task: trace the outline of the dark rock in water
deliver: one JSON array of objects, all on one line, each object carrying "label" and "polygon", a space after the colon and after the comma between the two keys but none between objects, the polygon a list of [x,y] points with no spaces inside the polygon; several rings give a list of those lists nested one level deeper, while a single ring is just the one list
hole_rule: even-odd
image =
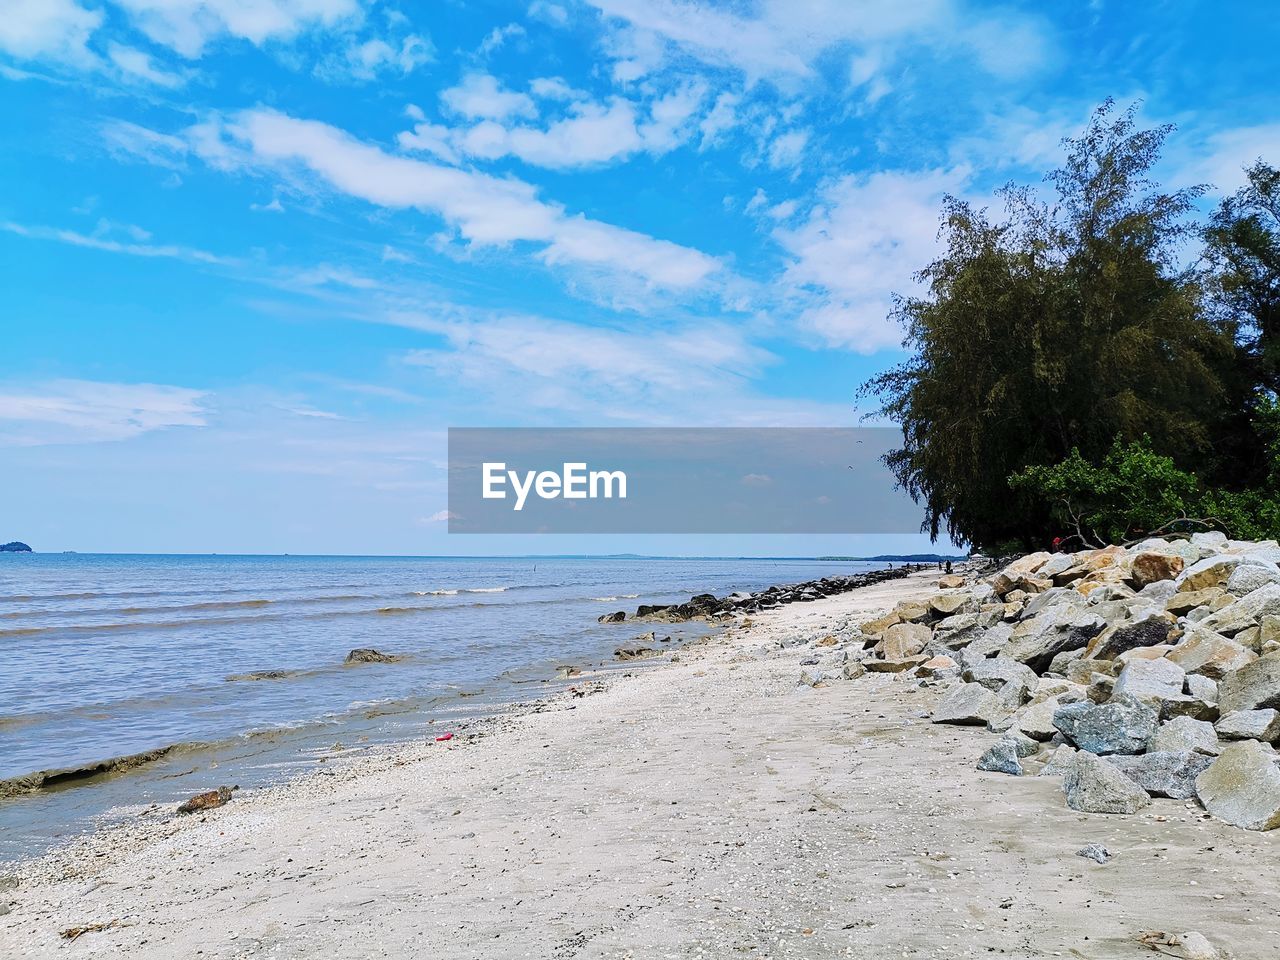
[{"label": "dark rock in water", "polygon": [[351,651],[346,658],[345,663],[391,663],[399,661],[402,657],[395,655],[384,654],[372,648],[358,648]]},{"label": "dark rock in water", "polygon": [[0,545],[0,552],[23,553],[28,553],[33,552],[31,547],[25,543],[17,541],[13,541]]},{"label": "dark rock in water", "polygon": [[174,747],[168,746],[149,751],[112,758],[76,767],[44,770],[0,781],[0,798],[10,797],[51,787],[64,785],[79,780],[84,780],[106,774],[123,772],[160,759],[167,755]]},{"label": "dark rock in water", "polygon": [[1017,744],[1012,741],[1002,739],[994,744],[982,755],[977,764],[977,769],[987,771],[1004,773],[1016,776],[1024,775],[1019,759]]},{"label": "dark rock in water", "polygon": [[214,790],[195,795],[180,805],[177,809],[178,813],[185,814],[217,808],[227,803],[232,797],[233,788],[223,785]]},{"label": "dark rock in water", "polygon": [[617,623],[624,622],[626,618],[626,611],[616,611],[616,612],[605,614],[597,618],[599,623]]},{"label": "dark rock in water", "polygon": [[558,679],[568,679],[582,675],[579,667],[572,665],[560,665],[556,667],[556,675]]},{"label": "dark rock in water", "polygon": [[266,670],[230,675],[224,679],[228,682],[244,682],[287,679],[299,672],[294,670]]},{"label": "dark rock in water", "polygon": [[1053,724],[1071,743],[1092,754],[1141,754],[1158,727],[1158,717],[1154,710],[1127,694],[1121,694],[1110,702],[1100,705],[1089,702],[1072,703],[1058,709],[1053,715]]}]

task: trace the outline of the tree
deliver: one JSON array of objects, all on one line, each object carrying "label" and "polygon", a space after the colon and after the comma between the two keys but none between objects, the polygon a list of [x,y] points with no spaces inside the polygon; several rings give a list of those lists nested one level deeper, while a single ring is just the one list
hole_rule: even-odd
[{"label": "tree", "polygon": [[1059,463],[1077,448],[1085,459],[1100,460],[1118,436],[1127,442],[1149,434],[1156,448],[1180,463],[1211,454],[1211,431],[1219,411],[1232,356],[1231,329],[1204,312],[1198,275],[1180,265],[1181,245],[1196,232],[1186,219],[1202,188],[1163,192],[1147,178],[1171,127],[1138,130],[1132,108],[1116,116],[1110,100],[1095,111],[1081,136],[1066,141],[1067,163],[1046,177],[1056,197],[1045,203],[1028,187],[1010,184],[1001,191],[1005,215],[998,222],[959,198],[946,198],[940,230],[945,253],[918,273],[925,295],[897,299],[893,316],[904,326],[911,359],[862,385],[863,392],[880,400],[879,412],[902,424],[904,445],[886,458],[901,485],[927,509],[925,528],[936,538],[943,527],[957,540],[989,546],[1015,541],[1030,546],[1051,534],[1055,522],[1048,503],[1026,491],[1011,491],[1007,478],[1029,466]]}]

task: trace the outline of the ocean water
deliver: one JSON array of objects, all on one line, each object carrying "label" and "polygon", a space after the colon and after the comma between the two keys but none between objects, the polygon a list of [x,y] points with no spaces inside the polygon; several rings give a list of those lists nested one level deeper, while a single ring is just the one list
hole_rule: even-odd
[{"label": "ocean water", "polygon": [[[558,664],[608,665],[615,647],[652,628],[648,625],[596,623],[598,615],[647,603],[680,602],[699,592],[726,593],[867,570],[877,564],[810,560],[580,558],[440,558],[0,554],[0,780],[44,769],[72,767],[174,744],[185,746],[157,764],[0,802],[0,860],[32,852],[95,823],[114,806],[173,800],[224,781],[250,785],[289,775],[339,744],[360,745],[434,732],[438,723],[547,693]],[[396,663],[347,665],[346,654],[364,646],[403,658]],[[678,643],[708,631],[706,624],[656,625]],[[282,679],[230,680],[256,671],[284,671]]]}]

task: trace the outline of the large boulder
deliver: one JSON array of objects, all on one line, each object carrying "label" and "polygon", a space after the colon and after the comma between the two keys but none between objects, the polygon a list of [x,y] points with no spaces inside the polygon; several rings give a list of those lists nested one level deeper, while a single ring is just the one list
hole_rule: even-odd
[{"label": "large boulder", "polygon": [[1213,815],[1233,825],[1253,830],[1269,830],[1280,826],[1280,771],[1276,766],[1274,753],[1271,748],[1252,739],[1228,745],[1211,766],[1196,778],[1196,794],[1203,806]]},{"label": "large boulder", "polygon": [[1280,583],[1280,570],[1273,564],[1262,562],[1246,561],[1237,566],[1226,581],[1225,588],[1226,592],[1237,597],[1243,597],[1267,585]]},{"label": "large boulder", "polygon": [[1217,755],[1220,751],[1217,734],[1212,723],[1187,716],[1179,716],[1162,724],[1147,744],[1148,752],[1184,752],[1193,751],[1212,756]]},{"label": "large boulder", "polygon": [[1164,602],[1165,610],[1177,616],[1186,615],[1196,608],[1207,607],[1212,612],[1232,602],[1233,598],[1220,587],[1216,586],[1194,591],[1180,591],[1176,592]]},{"label": "large boulder", "polygon": [[979,684],[995,693],[1000,694],[1010,683],[1019,691],[1021,698],[1013,705],[1018,706],[1026,697],[1020,694],[1028,694],[1034,688],[1038,678],[1030,668],[1007,657],[999,656],[993,658],[976,661],[964,669],[963,677],[966,681]]},{"label": "large boulder", "polygon": [[1215,757],[1192,751],[1156,751],[1137,756],[1110,756],[1105,761],[1114,766],[1143,790],[1154,796],[1185,800],[1196,796],[1196,778],[1214,762]]},{"label": "large boulder", "polygon": [[1022,776],[1023,772],[1019,759],[1018,746],[1015,741],[1002,738],[990,747],[980,758],[977,765],[977,769],[987,771],[1004,773],[1016,776]]},{"label": "large boulder", "polygon": [[1202,625],[1225,635],[1232,635],[1259,625],[1266,616],[1280,614],[1280,583],[1271,583],[1254,590],[1228,605],[1223,607],[1201,621]]},{"label": "large boulder", "polygon": [[936,594],[928,599],[928,605],[933,615],[938,618],[944,619],[958,613],[965,612],[975,609],[976,605],[971,597],[965,591],[950,591]]},{"label": "large boulder", "polygon": [[1112,814],[1132,814],[1146,807],[1150,801],[1148,794],[1117,768],[1088,752],[1081,751],[1073,756],[1063,775],[1063,788],[1068,808],[1084,812]]},{"label": "large boulder", "polygon": [[962,649],[983,635],[985,628],[981,622],[978,613],[971,612],[953,615],[937,623],[932,635],[935,648],[953,651]]},{"label": "large boulder", "polygon": [[1093,754],[1135,754],[1143,752],[1157,728],[1158,718],[1156,711],[1129,695],[1121,694],[1109,702],[1101,705],[1090,702],[1073,703],[1059,708],[1053,716],[1054,727],[1069,741],[1083,750]]},{"label": "large boulder", "polygon": [[1217,735],[1225,740],[1246,740],[1251,739],[1273,743],[1280,740],[1280,711],[1274,709],[1236,711],[1221,717],[1215,725]]},{"label": "large boulder", "polygon": [[1029,738],[1039,742],[1046,742],[1052,739],[1058,732],[1053,720],[1056,713],[1064,704],[1071,701],[1064,695],[1059,695],[1032,702],[1019,713],[1015,722],[1016,729]]},{"label": "large boulder", "polygon": [[1008,713],[994,693],[980,685],[973,683],[965,683],[954,689],[934,711],[931,718],[933,723],[979,726],[984,726],[1001,718]]},{"label": "large boulder", "polygon": [[917,623],[898,623],[889,627],[884,631],[881,643],[884,657],[890,660],[899,660],[914,656],[924,650],[933,633],[928,626]]},{"label": "large boulder", "polygon": [[1133,558],[1130,570],[1130,582],[1140,589],[1149,584],[1161,581],[1173,580],[1183,571],[1185,564],[1183,557],[1166,553],[1149,551],[1139,553]]},{"label": "large boulder", "polygon": [[1219,696],[1218,705],[1222,715],[1242,710],[1280,709],[1280,651],[1260,657],[1219,680],[1218,689]]},{"label": "large boulder", "polygon": [[1113,698],[1127,694],[1147,704],[1157,705],[1164,700],[1182,695],[1186,673],[1181,666],[1166,659],[1134,659],[1123,668],[1113,688]]},{"label": "large boulder", "polygon": [[1050,609],[1030,620],[1024,620],[1015,626],[1010,640],[1003,650],[1004,655],[1025,664],[1038,673],[1043,673],[1058,653],[1084,647],[1107,626],[1105,620],[1093,611],[1064,606],[1060,609]]},{"label": "large boulder", "polygon": [[1168,640],[1173,624],[1171,615],[1148,608],[1129,621],[1108,626],[1088,644],[1086,655],[1092,659],[1112,659],[1130,650],[1162,644]]},{"label": "large boulder", "polygon": [[1217,681],[1245,666],[1257,658],[1256,654],[1240,644],[1200,625],[1188,625],[1183,637],[1175,647],[1165,655],[1168,660],[1178,665],[1187,673],[1201,674]]},{"label": "large boulder", "polygon": [[1203,590],[1207,588],[1223,586],[1241,560],[1237,556],[1219,555],[1204,558],[1185,569],[1178,579],[1179,590],[1183,592]]}]

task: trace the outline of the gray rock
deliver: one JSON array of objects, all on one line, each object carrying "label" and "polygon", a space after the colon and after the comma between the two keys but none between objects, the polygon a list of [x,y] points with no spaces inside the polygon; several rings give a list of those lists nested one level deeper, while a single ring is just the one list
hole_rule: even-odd
[{"label": "gray rock", "polygon": [[1218,684],[1218,706],[1223,715],[1242,710],[1280,709],[1280,651],[1260,657],[1221,679]]},{"label": "gray rock", "polygon": [[1075,757],[1078,751],[1069,745],[1063,744],[1056,748],[1039,772],[1037,776],[1063,776],[1075,763]]},{"label": "gray rock", "polygon": [[1032,598],[1023,610],[1022,619],[1029,619],[1037,616],[1043,611],[1053,608],[1064,610],[1074,608],[1084,607],[1087,601],[1079,592],[1073,589],[1064,587],[1054,587]]},{"label": "gray rock", "polygon": [[948,651],[955,651],[964,648],[982,636],[986,628],[981,624],[977,613],[961,613],[946,619],[937,624],[932,637],[934,643]]},{"label": "gray rock", "polygon": [[1173,580],[1161,580],[1146,584],[1137,594],[1138,598],[1154,603],[1162,604],[1179,591]]},{"label": "gray rock", "polygon": [[1134,659],[1123,668],[1114,686],[1113,698],[1127,694],[1145,703],[1156,704],[1166,699],[1182,695],[1185,678],[1185,672],[1182,667],[1166,659]]},{"label": "gray rock", "polygon": [[1138,786],[1151,795],[1176,799],[1189,799],[1196,796],[1196,778],[1214,762],[1214,757],[1193,751],[1157,751],[1138,756],[1111,756],[1105,760],[1114,766]]},{"label": "gray rock", "polygon": [[1088,752],[1079,751],[1063,774],[1063,789],[1068,807],[1083,812],[1113,814],[1133,814],[1150,804],[1149,795],[1117,768]]},{"label": "gray rock", "polygon": [[1224,549],[1228,541],[1227,535],[1220,531],[1206,531],[1191,534],[1190,543],[1205,553],[1217,553]]},{"label": "gray rock", "polygon": [[1220,752],[1217,734],[1212,723],[1185,716],[1178,716],[1161,725],[1148,743],[1147,748],[1149,752],[1180,752],[1193,751],[1215,756]]},{"label": "gray rock", "polygon": [[1040,744],[1035,740],[1017,730],[1010,730],[1002,735],[1001,740],[1011,743],[1018,757],[1023,758],[1033,756],[1039,752]]},{"label": "gray rock", "polygon": [[1090,646],[1088,654],[1093,659],[1112,659],[1129,650],[1161,644],[1167,641],[1173,625],[1166,612],[1146,609],[1129,621],[1104,629]]},{"label": "gray rock", "polygon": [[1058,709],[1053,716],[1053,724],[1069,742],[1092,754],[1134,754],[1142,752],[1157,728],[1158,720],[1156,712],[1131,696],[1121,694],[1109,702],[1101,705],[1086,702],[1069,704]]},{"label": "gray rock", "polygon": [[859,678],[866,674],[867,670],[863,663],[856,661],[851,661],[844,664],[841,671],[843,679],[850,680]]},{"label": "gray rock", "polygon": [[1216,703],[1218,698],[1217,682],[1211,678],[1200,674],[1187,674],[1184,689],[1188,695],[1210,703]]},{"label": "gray rock", "polygon": [[1280,583],[1270,583],[1242,596],[1234,602],[1220,609],[1202,621],[1204,627],[1229,636],[1253,626],[1258,625],[1264,616],[1280,614]]},{"label": "gray rock", "polygon": [[1113,856],[1105,846],[1099,843],[1092,843],[1077,851],[1076,855],[1082,857],[1093,860],[1100,864],[1104,864]]},{"label": "gray rock", "polygon": [[1169,660],[1178,664],[1188,673],[1200,674],[1216,680],[1240,669],[1255,659],[1257,655],[1235,641],[1206,628],[1202,625],[1187,625],[1185,634],[1179,642],[1166,656]]},{"label": "gray rock", "polygon": [[1275,709],[1236,711],[1220,718],[1216,725],[1217,735],[1225,740],[1245,740],[1252,739],[1272,743],[1280,741],[1280,712]]},{"label": "gray rock", "polygon": [[952,691],[934,711],[931,719],[933,723],[983,726],[1004,716],[1007,712],[1003,707],[995,694],[980,685],[972,683],[964,683]]},{"label": "gray rock", "polygon": [[[1033,689],[1037,679],[1035,672],[1023,664],[1006,657],[998,656],[994,658],[980,660],[963,670],[962,675],[966,681],[976,683],[998,694],[1010,684],[1024,693]],[[1014,706],[1018,705],[1027,698],[1023,696]]]},{"label": "gray rock", "polygon": [[1170,720],[1183,716],[1202,721],[1213,722],[1219,718],[1219,710],[1217,705],[1190,695],[1181,695],[1164,700],[1160,705],[1159,714],[1161,720]]},{"label": "gray rock", "polygon": [[1242,597],[1262,587],[1280,582],[1280,570],[1273,564],[1248,560],[1235,567],[1225,585],[1227,592],[1237,597]]},{"label": "gray rock", "polygon": [[1002,737],[985,752],[977,763],[977,769],[987,771],[998,772],[1018,776],[1023,775],[1016,743]]},{"label": "gray rock", "polygon": [[1253,830],[1269,830],[1280,826],[1280,773],[1275,764],[1275,754],[1271,749],[1255,740],[1246,740],[1228,745],[1209,768],[1196,779],[1196,793],[1202,805],[1213,815],[1233,825]]},{"label": "gray rock", "polygon": [[1055,656],[1064,651],[1082,648],[1106,627],[1106,621],[1092,610],[1065,608],[1050,610],[1031,620],[1020,622],[1014,629],[1012,637],[1002,654],[1023,663],[1038,673],[1045,672]]}]

